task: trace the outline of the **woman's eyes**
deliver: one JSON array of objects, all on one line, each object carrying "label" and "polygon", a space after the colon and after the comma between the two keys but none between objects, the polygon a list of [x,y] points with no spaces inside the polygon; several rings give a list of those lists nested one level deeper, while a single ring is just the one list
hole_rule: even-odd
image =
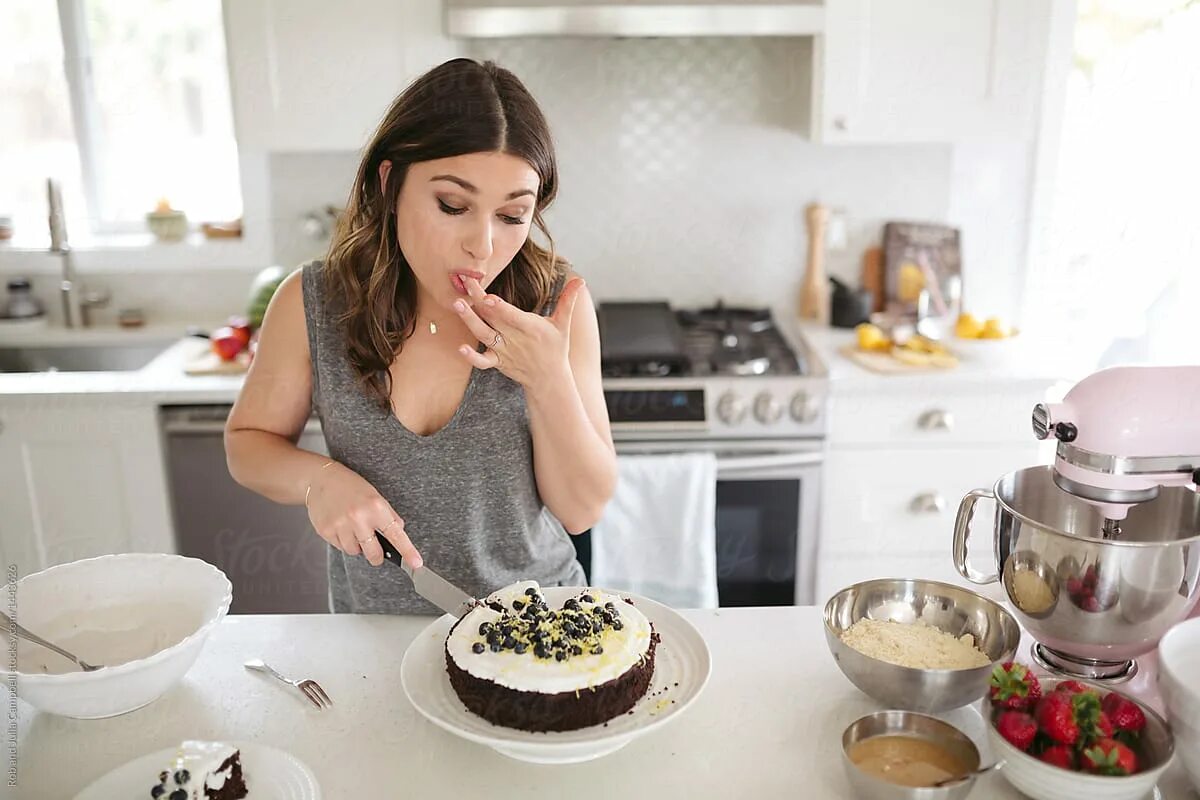
[{"label": "woman's eyes", "polygon": [[[455,216],[465,213],[468,209],[464,207],[457,207],[449,204],[439,198],[437,201],[440,209],[444,213]],[[506,223],[512,225],[522,225],[525,221],[522,217],[500,214],[499,217]]]}]

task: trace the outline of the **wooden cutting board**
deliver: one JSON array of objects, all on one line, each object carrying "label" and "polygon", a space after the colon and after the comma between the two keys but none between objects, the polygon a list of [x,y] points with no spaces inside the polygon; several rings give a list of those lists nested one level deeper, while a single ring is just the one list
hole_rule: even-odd
[{"label": "wooden cutting board", "polygon": [[234,375],[243,374],[248,370],[250,358],[247,352],[239,353],[235,359],[230,361],[224,361],[215,353],[210,350],[206,351],[185,363],[184,372],[189,375]]},{"label": "wooden cutting board", "polygon": [[862,351],[852,345],[845,345],[839,350],[840,354],[867,370],[881,374],[895,375],[900,374],[915,374],[937,372],[942,372],[954,368],[957,364],[936,365],[932,364],[922,365],[910,364],[899,360],[887,353]]}]

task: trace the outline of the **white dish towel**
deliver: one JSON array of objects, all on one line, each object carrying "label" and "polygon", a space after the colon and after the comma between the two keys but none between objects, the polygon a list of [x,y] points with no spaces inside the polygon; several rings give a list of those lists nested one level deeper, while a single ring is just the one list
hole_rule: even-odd
[{"label": "white dish towel", "polygon": [[716,568],[715,517],[717,460],[713,453],[618,456],[619,483],[602,518],[592,529],[592,560],[590,580],[593,586],[637,593],[675,608],[716,608],[718,603]]}]

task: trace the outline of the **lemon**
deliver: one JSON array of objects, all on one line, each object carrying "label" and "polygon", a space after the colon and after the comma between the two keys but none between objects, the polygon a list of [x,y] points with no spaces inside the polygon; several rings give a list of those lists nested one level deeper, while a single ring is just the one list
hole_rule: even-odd
[{"label": "lemon", "polygon": [[979,321],[976,317],[968,313],[964,313],[959,316],[955,326],[955,334],[958,338],[969,339],[981,338],[984,328],[984,324]]},{"label": "lemon", "polygon": [[862,323],[856,327],[858,349],[865,351],[884,351],[890,348],[891,342],[885,333],[878,327],[870,323]]},{"label": "lemon", "polygon": [[1000,339],[1007,338],[1010,334],[1010,330],[1008,326],[998,318],[993,317],[986,320],[979,338],[988,339]]}]

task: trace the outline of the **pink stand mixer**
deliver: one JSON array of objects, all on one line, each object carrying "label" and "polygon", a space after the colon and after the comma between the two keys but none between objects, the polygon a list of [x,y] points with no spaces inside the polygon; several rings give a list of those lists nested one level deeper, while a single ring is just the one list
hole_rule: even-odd
[{"label": "pink stand mixer", "polygon": [[[963,498],[956,518],[953,552],[956,568],[967,580],[982,584],[1001,581],[1019,623],[1035,640],[1032,657],[1047,671],[1095,681],[1122,682],[1138,677],[1131,691],[1153,695],[1153,653],[1161,637],[1174,625],[1196,612],[1200,591],[1200,408],[1200,366],[1174,367],[1118,367],[1097,372],[1074,385],[1060,404],[1039,404],[1033,411],[1033,430],[1038,439],[1058,439],[1054,465],[1024,468],[1001,477],[991,490],[974,490]],[[969,564],[968,543],[975,506],[981,498],[995,501],[994,538],[995,572],[979,572]]]}]

